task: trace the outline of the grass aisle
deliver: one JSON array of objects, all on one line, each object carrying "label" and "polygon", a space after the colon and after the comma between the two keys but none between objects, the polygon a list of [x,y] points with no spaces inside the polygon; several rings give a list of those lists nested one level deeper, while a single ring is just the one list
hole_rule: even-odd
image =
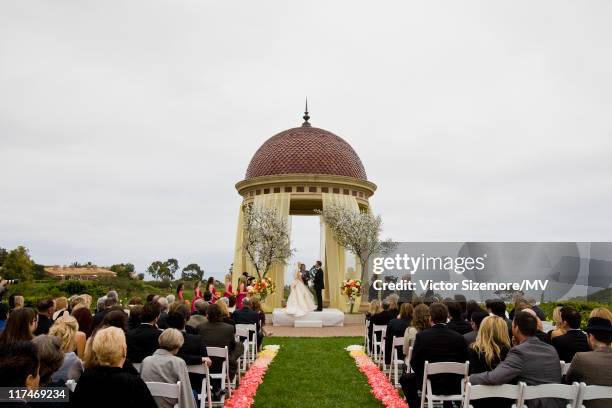
[{"label": "grass aisle", "polygon": [[270,367],[257,391],[254,408],[280,407],[322,408],[329,407],[364,408],[373,407],[380,408],[381,404],[370,392],[370,388],[365,376],[359,372],[353,359],[344,348],[352,344],[360,344],[364,339],[360,337],[304,338],[273,337],[265,339],[264,344],[280,344],[281,348]]}]

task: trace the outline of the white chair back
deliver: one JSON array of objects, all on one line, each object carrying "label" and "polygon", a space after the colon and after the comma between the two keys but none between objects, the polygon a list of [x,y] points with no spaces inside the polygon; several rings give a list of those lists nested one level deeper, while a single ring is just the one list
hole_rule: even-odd
[{"label": "white chair back", "polygon": [[[579,394],[576,403],[576,408],[584,408],[583,401],[596,400],[604,399],[608,399],[612,400],[612,386],[605,386],[591,385],[587,386],[586,383],[582,382],[579,387]],[[609,405],[612,406],[612,401],[610,401]]]},{"label": "white chair back", "polygon": [[[175,384],[166,383],[160,382],[145,382],[152,396],[155,397],[173,398],[178,400],[180,393],[180,386],[181,382],[179,381]],[[178,402],[177,404],[174,406],[178,406]]]},{"label": "white chair back", "polygon": [[579,388],[579,383],[573,383],[572,385],[560,384],[544,384],[532,386],[528,386],[523,382],[520,383],[523,389],[521,398],[517,406],[519,408],[527,407],[523,403],[529,400],[545,398],[555,398],[564,399],[570,401],[568,404],[569,407],[574,407],[578,398]]},{"label": "white chair back", "polygon": [[245,372],[248,366],[250,350],[249,343],[250,345],[249,338],[249,330],[241,327],[237,327],[236,330],[235,341],[242,343],[244,347],[245,353],[240,357],[239,362],[240,371]]},{"label": "white chair back", "polygon": [[[232,394],[232,390],[229,371],[229,358],[228,347],[226,346],[222,348],[220,347],[207,347],[207,353],[209,357],[223,358],[222,370],[221,373],[210,373],[209,377],[212,379],[221,379],[221,389],[227,388],[230,398]],[[222,396],[221,402],[224,403],[224,396]]]},{"label": "white chair back", "polygon": [[72,392],[74,392],[77,384],[75,380],[73,379],[68,379],[65,384],[68,389]]},{"label": "white chair back", "polygon": [[564,377],[567,373],[571,365],[571,363],[566,363],[562,361],[561,362],[561,366],[562,374]]},{"label": "white chair back", "polygon": [[522,385],[516,385],[507,384],[501,385],[472,385],[469,381],[466,385],[465,393],[463,401],[462,408],[471,408],[470,401],[486,398],[502,398],[514,400],[516,402],[520,401],[522,393]]},{"label": "white chair back", "polygon": [[186,370],[190,373],[199,374],[204,375],[201,386],[202,394],[198,394],[198,398],[200,401],[200,408],[205,408],[205,401],[209,402],[208,403],[208,407],[211,408],[212,406],[212,401],[210,379],[208,366],[204,364],[197,365],[188,365]]},{"label": "white chair back", "polygon": [[236,330],[240,329],[242,330],[246,330],[250,333],[247,337],[249,341],[248,357],[251,362],[255,361],[257,354],[258,347],[257,342],[257,324],[236,324]]},{"label": "white chair back", "polygon": [[396,387],[399,386],[399,380],[400,374],[399,367],[404,364],[404,360],[400,360],[398,357],[398,352],[397,347],[403,347],[404,341],[404,337],[394,337],[393,340],[392,347],[391,362],[391,366],[389,370],[389,380],[393,379],[393,383]]},{"label": "white chair back", "polygon": [[[387,325],[378,325],[374,324],[372,327],[372,340],[371,338],[373,353],[374,361],[378,363],[382,361],[383,365],[383,371],[384,369],[384,345],[386,334]],[[377,339],[377,333],[380,333],[380,339]]]},{"label": "white chair back", "polygon": [[[428,408],[433,408],[434,401],[463,401],[464,397],[465,384],[468,382],[469,362],[467,361],[463,363],[451,362],[442,362],[430,363],[425,360],[423,376],[423,384],[421,400],[421,408],[425,408],[425,400],[427,400]],[[434,395],[431,386],[431,382],[428,378],[428,376],[437,374],[453,374],[462,375],[460,388],[463,392],[461,394],[451,395]]]}]

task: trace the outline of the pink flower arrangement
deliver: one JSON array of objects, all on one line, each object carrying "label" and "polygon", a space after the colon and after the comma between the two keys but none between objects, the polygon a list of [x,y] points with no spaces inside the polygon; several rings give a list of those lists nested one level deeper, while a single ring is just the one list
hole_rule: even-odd
[{"label": "pink flower arrangement", "polygon": [[264,347],[264,350],[259,353],[258,357],[253,364],[241,379],[239,387],[233,392],[231,397],[225,401],[224,408],[249,408],[253,405],[255,396],[259,385],[263,382],[263,378],[270,364],[278,352],[278,346],[271,345]]},{"label": "pink flower arrangement", "polygon": [[393,385],[389,381],[387,377],[363,350],[363,347],[349,346],[347,349],[355,360],[358,368],[366,377],[371,388],[372,394],[388,408],[408,408],[408,404],[400,396]]}]

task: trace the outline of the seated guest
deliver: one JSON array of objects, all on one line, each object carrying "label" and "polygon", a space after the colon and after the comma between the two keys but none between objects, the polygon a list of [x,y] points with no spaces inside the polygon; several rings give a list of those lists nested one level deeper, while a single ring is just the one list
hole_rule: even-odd
[{"label": "seated guest", "polygon": [[127,358],[133,363],[141,363],[144,358],[153,354],[158,346],[158,338],[161,333],[156,324],[160,314],[160,305],[156,302],[151,302],[144,305],[141,317],[142,322],[139,327],[128,331],[126,338],[127,346]]},{"label": "seated guest", "polygon": [[55,311],[52,316],[52,320],[54,321],[61,316],[69,314],[68,309],[68,299],[65,297],[59,297],[54,299],[55,309]]},{"label": "seated guest", "polygon": [[230,313],[227,306],[229,302],[225,302],[223,299],[228,299],[226,298],[220,298],[218,302],[217,303],[221,311],[221,313],[223,317],[222,321],[229,324],[234,325],[236,324],[232,317],[231,318]]},{"label": "seated guest", "polygon": [[431,327],[431,321],[429,312],[429,308],[424,304],[418,304],[414,309],[413,318],[410,326],[405,329],[404,336],[403,354],[408,357],[409,352],[409,348],[413,346],[416,334],[422,331]]},{"label": "seated guest", "polygon": [[[596,385],[612,387],[612,351],[612,323],[608,319],[600,317],[593,317],[588,320],[588,324],[585,330],[588,334],[588,341],[593,351],[576,353],[572,361],[569,369],[566,375],[566,383],[571,384],[574,382],[584,382],[588,385]],[[610,400],[590,400],[583,403],[586,408],[609,408],[610,404]]]},{"label": "seated guest", "polygon": [[52,381],[53,374],[59,370],[63,364],[64,358],[64,354],[61,349],[61,343],[59,338],[48,335],[39,335],[32,340],[32,343],[36,346],[40,363],[39,376],[39,387],[63,387],[66,381]]},{"label": "seated guest", "polygon": [[[207,311],[208,321],[203,323],[198,326],[198,332],[201,336],[204,343],[209,347],[228,347],[229,358],[230,378],[234,377],[238,368],[237,359],[243,354],[244,350],[243,344],[235,341],[235,327],[229,324],[222,322],[222,318],[219,305],[208,305]],[[212,372],[221,372],[221,362],[217,359],[213,358]]]},{"label": "seated guest", "polygon": [[546,337],[546,341],[550,344],[553,338],[562,335],[566,333],[561,317],[561,312],[562,306],[557,306],[553,311],[552,318],[555,328],[547,332]]},{"label": "seated guest", "polygon": [[[480,321],[476,339],[468,348],[468,357],[470,374],[480,373],[493,370],[506,356],[511,347],[506,324],[504,320],[497,316],[487,316],[484,312],[484,318]],[[478,400],[471,402],[474,408],[487,407],[510,407],[512,404],[511,400],[500,398],[486,398],[488,399]],[[478,314],[482,315],[483,313],[477,312],[472,315],[473,319]]]},{"label": "seated guest", "polygon": [[[410,364],[414,372],[403,374],[399,381],[410,408],[420,406],[417,391],[421,389],[425,361],[431,362],[465,362],[467,358],[467,348],[464,337],[452,329],[447,328],[448,310],[443,303],[433,303],[430,307],[430,316],[432,327],[417,333],[414,344]],[[460,393],[460,377],[455,375],[443,374],[430,377],[434,394],[440,394],[447,395]]]},{"label": "seated guest", "polygon": [[[414,310],[411,304],[407,303],[403,303],[400,308],[400,312],[398,318],[390,320],[387,326],[385,342],[385,364],[390,364],[392,355],[393,343],[395,337],[403,337],[407,327],[410,325],[413,315]],[[397,347],[398,359],[403,360],[405,357],[402,349],[398,348]]]},{"label": "seated guest", "polygon": [[[259,323],[260,331],[262,338],[266,336],[272,336],[272,331],[266,331],[265,327],[266,321],[265,313],[263,310],[259,296],[253,296],[251,299],[251,306],[254,311],[258,313],[259,317]],[[259,349],[262,342],[258,342]]]},{"label": "seated guest", "polygon": [[102,310],[98,311],[93,317],[93,323],[92,323],[94,328],[102,324],[105,316],[112,308],[118,305],[118,300],[114,297],[108,297],[108,294],[104,301]]},{"label": "seated guest", "polygon": [[457,331],[459,334],[463,335],[472,331],[471,325],[466,321],[462,319],[462,310],[460,305],[457,301],[453,300],[444,301],[449,311],[450,320],[447,324],[447,328]]},{"label": "seated guest", "polygon": [[10,314],[4,330],[0,334],[0,349],[8,347],[11,344],[18,341],[31,341],[37,326],[37,317],[35,312],[30,308],[14,309]]},{"label": "seated guest", "polygon": [[4,329],[8,315],[8,310],[9,310],[7,305],[3,303],[0,303],[0,332]]},{"label": "seated guest", "polygon": [[377,299],[370,301],[370,305],[368,310],[365,315],[366,320],[370,320],[371,317],[376,314],[381,312],[382,310],[381,302]]},{"label": "seated guest", "polygon": [[167,316],[168,318],[169,305],[167,300],[166,297],[159,297],[157,301],[160,306],[160,316],[158,320],[157,326],[161,329],[167,329],[168,327],[166,322]]},{"label": "seated guest", "polygon": [[261,333],[260,321],[260,317],[259,313],[253,310],[251,306],[251,298],[245,298],[243,301],[243,305],[242,309],[234,311],[233,315],[233,319],[236,324],[256,324],[257,344],[259,349],[260,348],[263,337]]},{"label": "seated guest", "polygon": [[173,408],[177,402],[180,407],[195,408],[195,403],[185,361],[175,356],[183,345],[184,341],[183,335],[176,329],[170,328],[163,331],[158,339],[159,343],[159,347],[152,355],[145,358],[142,363],[141,378],[146,382],[159,382],[171,384],[176,384],[179,380],[181,384],[180,394],[178,400],[170,398],[160,397],[154,397],[159,408]]},{"label": "seated guest", "polygon": [[467,321],[468,321],[467,314],[467,301],[466,297],[462,294],[455,294],[453,297],[455,302],[459,305],[461,311],[460,320]]},{"label": "seated guest", "polygon": [[35,345],[30,341],[26,341],[20,340],[4,346],[0,346],[0,387],[18,387],[33,390],[37,389],[39,385],[39,365],[38,351]]},{"label": "seated guest", "polygon": [[392,293],[387,296],[386,295],[386,299],[389,303],[389,312],[392,316],[391,319],[396,318],[399,314],[399,297],[396,293]]},{"label": "seated guest", "polygon": [[[64,383],[68,380],[78,380],[83,371],[83,365],[79,355],[75,352],[82,347],[81,356],[84,356],[85,342],[85,334],[78,330],[78,324],[75,318],[71,316],[63,316],[58,318],[49,331],[49,335],[59,339],[61,350],[64,355],[63,364],[52,376],[52,380],[55,384],[59,382]],[[78,343],[83,343],[79,347]]]},{"label": "seated guest", "polygon": [[20,309],[24,307],[25,303],[25,300],[23,296],[18,294],[11,294],[8,299],[9,310],[12,311],[16,309]]},{"label": "seated guest", "polygon": [[494,299],[492,300],[486,300],[485,305],[487,310],[490,314],[501,317],[506,323],[508,327],[509,336],[512,341],[512,321],[506,317],[506,304],[502,300],[498,299]]},{"label": "seated guest", "polygon": [[[513,341],[515,346],[511,348],[505,359],[498,364],[496,368],[491,371],[470,375],[469,381],[474,385],[495,385],[524,382],[528,385],[535,385],[557,383],[561,383],[561,369],[557,352],[551,345],[541,341],[535,337],[537,329],[537,317],[525,311],[515,313],[513,324]],[[565,405],[562,400],[554,399],[530,400],[527,405],[531,408],[535,407],[548,408],[561,408]]]},{"label": "seated guest", "polygon": [[[391,320],[396,317],[390,309],[390,302],[385,299],[382,303],[382,311],[378,313],[371,316],[370,321],[370,326],[368,336],[370,340],[370,343],[373,347],[373,339],[372,334],[374,325],[382,325],[386,326]],[[376,337],[376,341],[380,341],[381,332],[377,332]]]},{"label": "seated guest", "polygon": [[116,327],[122,329],[126,334],[129,329],[129,318],[127,314],[124,310],[117,306],[115,306],[108,311],[104,318],[102,322],[102,327]]},{"label": "seated guest", "polygon": [[[468,345],[473,344],[476,339],[479,329],[481,323],[488,315],[488,313],[482,311],[478,311],[471,314],[471,322],[472,331],[463,335]],[[507,330],[507,324],[506,327]]]},{"label": "seated guest", "polygon": [[586,352],[591,351],[586,334],[580,330],[581,318],[580,313],[573,308],[567,306],[562,308],[560,312],[561,314],[562,326],[566,333],[552,338],[551,343],[556,349],[560,359],[568,363],[571,362],[576,352]]},{"label": "seated guest", "polygon": [[[185,329],[190,313],[189,308],[184,304],[180,304],[169,313],[167,322],[169,327],[179,330],[183,336],[184,342],[177,354],[178,357],[183,359],[187,365],[194,365],[205,364],[210,367],[212,362],[207,353],[206,345],[200,335],[188,333]],[[201,394],[201,387],[204,376],[201,374],[189,373],[192,388]]]},{"label": "seated guest", "polygon": [[122,369],[126,357],[127,349],[125,335],[121,329],[113,327],[101,329],[93,336],[92,350],[96,357],[96,363],[94,367],[86,369],[80,378],[75,390],[70,399],[70,406],[95,408],[122,407],[142,407],[157,408],[156,403],[146,385],[139,375],[126,372]]},{"label": "seated guest", "polygon": [[45,299],[41,300],[37,303],[38,317],[38,322],[37,327],[34,333],[35,336],[42,334],[47,334],[53,322],[52,317],[55,310],[54,303],[53,299]]},{"label": "seated guest", "polygon": [[73,301],[74,307],[73,305],[72,315],[77,321],[79,326],[79,330],[86,334],[86,338],[90,338],[93,328],[93,317],[89,308],[85,307],[83,298],[78,297]]},{"label": "seated guest", "polygon": [[594,317],[598,317],[603,318],[609,320],[612,324],[612,312],[608,309],[604,307],[597,307],[599,308],[594,308],[591,312],[589,316],[589,319]]},{"label": "seated guest", "polygon": [[202,299],[195,300],[195,312],[190,318],[187,323],[187,325],[196,329],[196,331],[198,326],[207,321],[206,314],[208,305],[209,304]]},{"label": "seated guest", "polygon": [[470,322],[472,314],[476,312],[486,312],[475,300],[471,300],[467,302],[466,307],[466,321]]},{"label": "seated guest", "polygon": [[142,305],[134,305],[130,307],[130,313],[128,319],[128,330],[134,329],[140,326],[141,322],[142,324],[141,318],[143,307]]}]

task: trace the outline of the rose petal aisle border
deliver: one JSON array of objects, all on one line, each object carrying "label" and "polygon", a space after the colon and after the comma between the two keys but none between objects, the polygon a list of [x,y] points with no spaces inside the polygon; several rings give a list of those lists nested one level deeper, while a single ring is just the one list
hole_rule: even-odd
[{"label": "rose petal aisle border", "polygon": [[253,404],[257,389],[262,382],[268,367],[275,357],[280,347],[279,345],[266,345],[258,355],[257,359],[240,380],[240,384],[237,389],[233,392],[231,397],[225,401],[224,408],[250,408]]},{"label": "rose petal aisle border", "polygon": [[394,386],[390,382],[387,377],[364,351],[363,345],[350,345],[346,349],[354,359],[358,368],[366,377],[371,388],[372,394],[388,408],[408,408],[408,405],[404,399],[400,397]]}]

